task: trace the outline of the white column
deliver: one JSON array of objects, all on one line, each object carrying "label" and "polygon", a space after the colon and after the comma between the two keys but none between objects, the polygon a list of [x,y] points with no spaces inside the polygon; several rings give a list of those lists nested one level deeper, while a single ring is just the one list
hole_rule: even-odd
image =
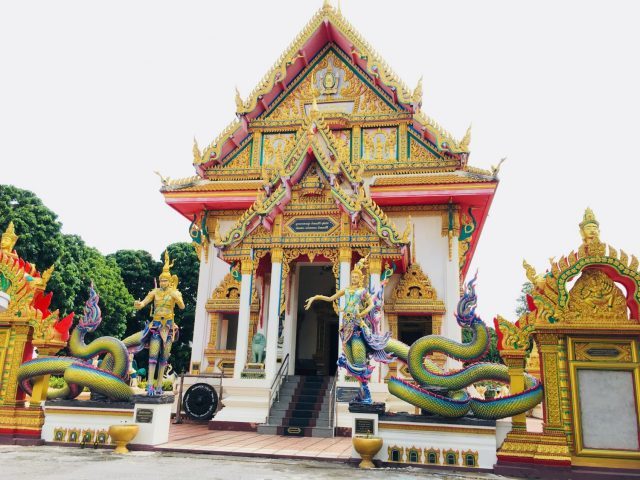
[{"label": "white column", "polygon": [[209,339],[209,330],[210,326],[209,315],[205,307],[206,303],[211,295],[213,290],[221,281],[229,270],[229,265],[218,257],[214,246],[210,243],[207,262],[204,250],[202,251],[200,261],[198,286],[194,324],[194,331],[192,340],[191,363],[200,361],[201,365],[200,371],[204,371],[206,367],[204,351]]},{"label": "white column", "polygon": [[289,359],[288,374],[293,374],[295,369],[294,354],[294,348],[293,344],[295,336],[294,335],[294,320],[297,314],[298,302],[298,271],[297,270],[290,272],[291,278],[286,280],[291,282],[291,286],[288,312],[285,313],[285,318],[283,330],[283,361],[287,354],[289,355]]},{"label": "white column", "polygon": [[[460,282],[458,252],[458,236],[452,237],[452,250],[451,261],[447,255],[445,258],[445,300],[446,314],[443,322],[441,335],[459,342],[461,341],[461,329],[457,322],[455,315],[460,296]],[[461,367],[459,362],[447,356],[446,368],[452,369]]]},{"label": "white column", "polygon": [[265,375],[267,382],[271,382],[275,376],[277,367],[277,355],[278,333],[280,310],[280,298],[282,286],[282,250],[272,249],[271,256],[272,261],[268,316],[267,327],[267,337],[265,367]]},{"label": "white column", "polygon": [[250,320],[250,310],[253,273],[253,263],[251,259],[242,260],[241,267],[241,274],[242,274],[238,320],[234,372],[234,379],[241,379],[241,374],[245,367],[246,363],[248,347],[248,340]]},{"label": "white column", "polygon": [[[382,259],[378,257],[369,257],[369,271],[370,275],[369,279],[370,289],[376,290],[380,286],[381,278]],[[371,378],[371,383],[380,383],[382,378],[382,371],[384,364],[376,362],[371,362],[376,368]],[[385,328],[384,319],[380,326],[382,332]]]},{"label": "white column", "polygon": [[[351,257],[352,255],[350,247],[341,247],[339,252],[340,268],[339,289],[341,290],[347,288],[350,284],[351,262]],[[345,369],[338,367],[339,381],[345,381]],[[338,348],[338,357],[343,353],[342,341],[339,335],[338,340],[339,343]],[[339,299],[340,310],[344,309],[345,302],[345,298],[344,296]],[[342,325],[343,318],[343,314],[341,310],[339,317],[339,326]]]}]

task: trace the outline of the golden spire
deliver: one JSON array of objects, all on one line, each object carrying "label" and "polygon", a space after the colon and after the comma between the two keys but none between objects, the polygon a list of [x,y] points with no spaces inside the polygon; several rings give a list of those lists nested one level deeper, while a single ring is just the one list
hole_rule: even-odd
[{"label": "golden spire", "polygon": [[590,224],[594,224],[599,227],[599,223],[596,219],[595,215],[591,209],[587,208],[584,213],[583,220],[579,225],[582,230],[586,225]]},{"label": "golden spire", "polygon": [[197,142],[196,138],[194,137],[193,147],[194,165],[198,165],[204,162],[203,153],[201,153]]},{"label": "golden spire", "polygon": [[471,139],[471,127],[472,129],[471,123],[464,136],[460,142],[459,145],[460,150],[464,152],[468,152]]},{"label": "golden spire", "polygon": [[236,85],[235,90],[235,98],[236,108],[238,112],[239,112],[243,111],[244,107],[244,102],[241,97],[238,89]]},{"label": "golden spire", "polygon": [[160,279],[165,278],[170,279],[171,277],[170,269],[173,265],[173,262],[170,262],[169,253],[168,255],[168,250],[165,250],[164,255],[164,264],[162,273],[160,275]]},{"label": "golden spire", "polygon": [[8,226],[6,230],[2,235],[0,243],[0,250],[9,254],[12,254],[15,245],[17,241],[18,237],[15,233],[15,229],[13,221],[11,221]]},{"label": "golden spire", "polygon": [[411,99],[413,103],[419,105],[422,103],[423,93],[423,87],[422,85],[423,77],[421,76],[414,91],[412,95],[412,99]]}]

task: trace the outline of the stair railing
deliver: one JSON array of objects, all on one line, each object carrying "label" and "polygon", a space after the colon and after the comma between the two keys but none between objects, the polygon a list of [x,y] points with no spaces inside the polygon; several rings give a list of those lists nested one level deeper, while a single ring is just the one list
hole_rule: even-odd
[{"label": "stair railing", "polygon": [[329,424],[331,431],[332,437],[335,437],[336,406],[336,387],[338,375],[336,374],[333,378],[330,391],[330,408],[329,417],[330,421]]},{"label": "stair railing", "polygon": [[279,396],[281,387],[284,379],[288,376],[289,354],[287,354],[282,362],[280,367],[274,379],[270,388],[269,407],[268,414],[266,420],[266,424],[270,424],[271,408],[274,402],[279,400]]}]

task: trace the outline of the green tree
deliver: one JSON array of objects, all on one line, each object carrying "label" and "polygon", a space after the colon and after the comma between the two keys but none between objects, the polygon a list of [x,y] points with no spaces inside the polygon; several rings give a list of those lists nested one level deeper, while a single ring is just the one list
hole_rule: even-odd
[{"label": "green tree", "polygon": [[18,254],[27,261],[35,265],[41,271],[47,268],[57,260],[61,253],[62,245],[61,224],[58,220],[56,214],[45,206],[42,202],[34,193],[9,185],[0,185],[0,233],[5,231],[9,223],[13,220],[16,232],[19,238],[15,248]]},{"label": "green tree", "polygon": [[533,290],[533,284],[528,281],[522,284],[521,293],[517,300],[515,312],[517,318],[526,313],[530,311],[526,298],[527,294],[530,294]]},{"label": "green tree", "polygon": [[[175,320],[180,329],[178,340],[174,342],[169,362],[177,373],[188,371],[191,353],[191,343],[193,336],[193,331],[198,282],[199,262],[191,243],[175,243],[167,247],[172,264],[171,273],[177,275],[179,279],[178,288],[182,293],[185,306],[185,310],[175,309]],[[120,268],[122,277],[129,292],[134,299],[142,299],[155,287],[157,278],[161,272],[164,260],[164,252],[160,257],[160,261],[155,261],[148,252],[139,250],[121,250],[107,257],[116,262]],[[130,335],[144,328],[145,324],[150,318],[149,307],[135,313],[128,323],[125,336]],[[136,354],[136,359],[139,366],[146,366],[148,362],[148,351],[145,349]]]},{"label": "green tree", "polygon": [[185,305],[185,310],[176,310],[175,320],[180,329],[180,333],[178,341],[174,343],[172,351],[172,359],[170,360],[176,372],[180,373],[188,371],[191,353],[191,343],[193,336],[199,273],[199,260],[191,243],[184,242],[171,244],[167,248],[171,260],[174,264],[171,270],[172,274],[177,275],[180,281],[178,287],[182,294]]},{"label": "green tree", "polygon": [[[482,361],[497,363],[504,363],[501,358],[497,346],[497,335],[494,328],[487,326],[490,334],[490,347],[487,355],[483,357]],[[469,328],[462,328],[462,338],[463,342],[467,343],[471,341],[473,337],[473,331]]]},{"label": "green tree", "polygon": [[[154,285],[154,280],[158,277],[162,270],[162,263],[155,260],[148,252],[141,250],[120,250],[112,254],[108,255],[107,258],[116,262],[120,270],[123,281],[128,291],[134,299],[140,300],[144,298]],[[126,327],[125,337],[137,332],[144,328],[146,322],[149,318],[149,312],[147,308],[136,312],[129,320]]]},{"label": "green tree", "polygon": [[82,315],[85,303],[88,298],[88,288],[92,280],[100,299],[100,306],[103,320],[100,326],[93,335],[96,337],[106,335],[122,338],[125,332],[128,319],[133,315],[133,298],[127,289],[122,279],[120,270],[115,260],[106,258],[97,249],[87,246],[81,238],[75,235],[62,235],[63,245],[60,257],[55,264],[56,268],[49,283],[48,289],[54,293],[52,304],[53,309],[57,308],[65,312],[74,311],[78,315]]}]

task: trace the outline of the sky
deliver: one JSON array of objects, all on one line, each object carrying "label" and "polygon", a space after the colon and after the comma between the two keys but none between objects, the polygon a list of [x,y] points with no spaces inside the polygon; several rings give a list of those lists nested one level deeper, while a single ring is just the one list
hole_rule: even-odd
[{"label": "sky", "polygon": [[[321,5],[322,0],[216,1],[80,1],[26,2],[4,2],[0,9],[0,182],[33,191],[58,215],[65,233],[75,233],[105,254],[121,249],[145,249],[157,257],[170,242],[189,241],[188,222],[164,203],[155,170],[173,178],[192,176],[193,137],[204,147],[235,117],[234,87],[245,98]],[[568,253],[580,245],[578,225],[587,206],[599,217],[602,241],[640,256],[637,214],[640,161],[637,142],[640,125],[639,2],[630,1],[476,1],[342,0],[341,11],[411,88],[423,76],[423,110],[459,139],[473,123],[470,165],[487,168],[507,156],[500,173],[501,181],[470,270],[478,269],[479,314],[488,322],[498,313],[514,320],[515,302],[525,278],[521,264],[524,257],[541,272],[549,266],[548,259]]]}]

